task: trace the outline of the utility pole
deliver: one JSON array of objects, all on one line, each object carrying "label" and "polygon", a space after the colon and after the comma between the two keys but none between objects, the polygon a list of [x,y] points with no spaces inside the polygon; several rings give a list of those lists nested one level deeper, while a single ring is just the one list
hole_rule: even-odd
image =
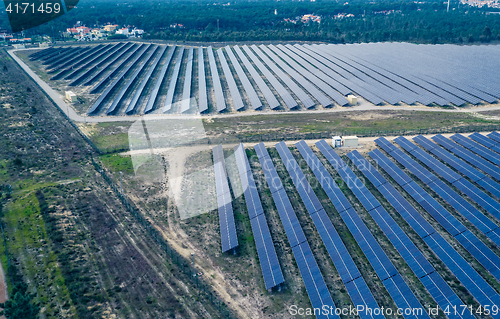
[{"label": "utility pole", "polygon": [[195,264],[194,253],[191,253],[193,265],[193,277],[196,277]]},{"label": "utility pole", "polygon": [[119,172],[120,182],[120,186],[122,197],[123,195],[122,180],[122,171]]},{"label": "utility pole", "polygon": [[447,12],[449,12],[450,0],[448,0],[447,7]]},{"label": "utility pole", "polygon": [[219,33],[219,19],[217,19],[217,29]]}]

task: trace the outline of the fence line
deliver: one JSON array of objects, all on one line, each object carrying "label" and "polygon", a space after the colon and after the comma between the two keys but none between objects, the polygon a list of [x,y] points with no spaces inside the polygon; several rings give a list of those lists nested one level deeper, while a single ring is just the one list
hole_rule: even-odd
[{"label": "fence line", "polygon": [[145,228],[148,233],[163,250],[170,256],[172,261],[179,266],[179,269],[185,273],[188,277],[192,279],[193,283],[198,289],[200,295],[202,295],[210,301],[217,309],[223,318],[235,318],[235,317],[225,303],[219,299],[216,293],[206,282],[199,278],[199,276],[193,277],[193,270],[189,261],[181,255],[166,242],[161,235],[144,217],[137,207],[128,199],[126,195],[122,195],[119,187],[114,182],[100,165],[96,162],[91,153],[91,160],[94,167],[100,174],[113,191],[120,201],[136,220],[138,222]]}]

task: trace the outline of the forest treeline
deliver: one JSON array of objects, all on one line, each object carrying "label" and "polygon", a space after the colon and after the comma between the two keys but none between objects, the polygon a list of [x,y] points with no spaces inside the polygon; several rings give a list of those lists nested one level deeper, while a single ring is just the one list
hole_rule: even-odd
[{"label": "forest treeline", "polygon": [[[318,0],[314,1],[245,1],[229,2],[181,1],[170,2],[149,0],[143,1],[134,0],[125,2],[102,0],[80,1],[78,7],[58,19],[26,32],[28,34],[43,34],[59,37],[66,28],[79,21],[90,27],[110,22],[123,26],[133,26],[146,30],[146,38],[181,41],[267,41],[271,40],[294,41],[325,41],[335,43],[375,42],[386,41],[404,41],[420,43],[466,43],[500,41],[500,14],[492,14],[496,9],[471,7],[452,0],[448,13],[446,2],[434,0],[428,1],[391,1],[385,0],[374,2],[344,0],[339,2]],[[284,19],[294,19],[305,14],[314,14],[322,17],[321,23],[288,22]],[[355,15],[348,18],[334,18],[342,13]]]}]

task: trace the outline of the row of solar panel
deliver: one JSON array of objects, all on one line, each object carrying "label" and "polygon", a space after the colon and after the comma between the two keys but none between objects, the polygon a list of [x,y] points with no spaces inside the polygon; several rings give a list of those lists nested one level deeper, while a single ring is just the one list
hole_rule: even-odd
[{"label": "row of solar panel", "polygon": [[[440,258],[446,263],[449,268],[481,304],[491,304],[498,300],[499,296],[467,263],[459,254],[454,252],[453,262],[450,262],[449,249],[442,249],[444,240],[440,237],[424,219],[420,218],[418,213],[412,209],[410,204],[402,198],[388,195],[396,192],[390,184],[380,175],[374,184],[395,208],[399,208],[401,214],[413,227],[416,232],[436,251],[441,252]],[[494,275],[497,271],[491,261],[499,258],[481,242],[443,207],[398,167],[394,164],[377,149],[368,154],[407,192],[469,251],[481,263]],[[403,154],[388,141],[383,138],[376,140],[377,144],[389,153],[399,162],[411,171],[419,163],[412,163],[412,159]],[[472,275],[475,279],[471,280]]]}]

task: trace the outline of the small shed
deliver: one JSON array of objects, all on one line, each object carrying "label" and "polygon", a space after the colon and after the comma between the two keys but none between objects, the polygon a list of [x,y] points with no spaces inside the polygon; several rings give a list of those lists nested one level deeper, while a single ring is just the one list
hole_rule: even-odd
[{"label": "small shed", "polygon": [[72,103],[77,102],[77,97],[75,93],[71,91],[66,91],[66,99],[70,102]]},{"label": "small shed", "polygon": [[347,101],[348,100],[350,105],[357,105],[357,97],[354,95],[348,95],[347,97]]},{"label": "small shed", "polygon": [[342,137],[342,142],[344,147],[357,147],[358,145],[358,137],[356,136],[346,136]]},{"label": "small shed", "polygon": [[23,49],[24,49],[26,48],[24,44],[15,44],[13,45],[14,49],[18,50]]},{"label": "small shed", "polygon": [[332,145],[334,148],[341,147],[342,145],[342,138],[339,136],[333,136],[332,139]]}]

